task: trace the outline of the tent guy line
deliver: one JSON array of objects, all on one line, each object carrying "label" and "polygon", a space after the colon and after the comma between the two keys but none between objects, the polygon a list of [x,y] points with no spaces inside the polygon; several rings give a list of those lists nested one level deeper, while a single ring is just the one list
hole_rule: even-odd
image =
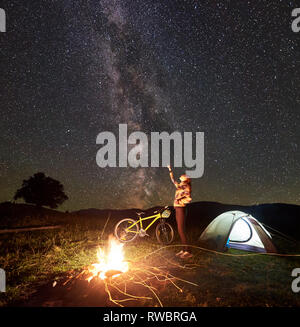
[{"label": "tent guy line", "polygon": [[[191,245],[186,245],[191,248],[198,249],[204,251],[213,253],[219,255],[227,256],[240,257],[252,256],[265,255],[273,256],[288,257],[300,257],[300,254],[290,254],[270,253],[263,253],[261,252],[257,253],[237,254],[233,254],[216,251],[209,249],[197,246]],[[159,249],[155,250],[148,254],[144,256],[138,257],[135,261],[142,259],[144,259],[158,252],[167,248],[176,247],[182,247],[182,245],[181,244],[177,244],[175,245],[171,245],[160,247]]]}]

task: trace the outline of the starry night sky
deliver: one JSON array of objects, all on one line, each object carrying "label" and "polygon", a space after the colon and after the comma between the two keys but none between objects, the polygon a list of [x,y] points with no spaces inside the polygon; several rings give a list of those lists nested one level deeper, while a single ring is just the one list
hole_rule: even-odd
[{"label": "starry night sky", "polygon": [[[205,165],[203,178],[192,179],[193,201],[218,201],[226,203],[246,204],[280,202],[300,204],[300,156],[299,151],[300,129],[300,34],[291,31],[291,11],[300,5],[292,1],[259,1],[125,0],[85,0],[11,1],[0,2],[7,15],[7,33],[0,33],[0,102],[1,108],[0,133],[0,201],[11,200],[17,188],[21,186],[22,181],[40,170],[62,182],[69,199],[60,209],[149,207],[157,205],[172,204],[174,191],[166,168],[99,168],[96,163],[96,154],[100,146],[96,144],[96,136],[103,131],[117,132],[119,123],[127,123],[130,131],[158,132],[187,131],[205,133]],[[175,168],[176,178],[186,170]]]}]

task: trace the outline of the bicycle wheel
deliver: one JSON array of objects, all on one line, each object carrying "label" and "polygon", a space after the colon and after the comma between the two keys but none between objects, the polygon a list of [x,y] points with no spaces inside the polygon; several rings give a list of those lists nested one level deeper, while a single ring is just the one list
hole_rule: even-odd
[{"label": "bicycle wheel", "polygon": [[133,241],[137,236],[138,234],[139,228],[137,223],[133,227],[132,225],[137,222],[136,221],[136,220],[129,218],[125,218],[117,223],[114,230],[114,233],[116,237],[119,241],[124,243]]},{"label": "bicycle wheel", "polygon": [[169,223],[164,222],[160,222],[156,227],[156,236],[159,243],[164,244],[169,244],[173,241],[174,237],[174,231],[172,227]]}]

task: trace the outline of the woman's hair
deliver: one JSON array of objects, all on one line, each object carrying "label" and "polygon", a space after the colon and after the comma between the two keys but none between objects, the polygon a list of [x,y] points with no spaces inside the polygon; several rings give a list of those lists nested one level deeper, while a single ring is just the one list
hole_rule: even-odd
[{"label": "woman's hair", "polygon": [[184,174],[180,176],[181,177],[179,178],[184,177],[186,182],[187,180],[190,184],[191,180],[190,177],[185,174]]},{"label": "woman's hair", "polygon": [[186,179],[182,181],[180,179],[180,184],[188,184],[191,188],[191,179],[186,175],[182,175],[179,177],[185,177]]},{"label": "woman's hair", "polygon": [[183,182],[191,186],[191,180],[189,177],[188,179]]}]

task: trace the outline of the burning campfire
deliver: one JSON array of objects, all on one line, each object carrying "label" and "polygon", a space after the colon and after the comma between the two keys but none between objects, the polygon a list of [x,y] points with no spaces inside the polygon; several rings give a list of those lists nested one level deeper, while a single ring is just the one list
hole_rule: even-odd
[{"label": "burning campfire", "polygon": [[106,251],[99,247],[97,254],[98,262],[93,264],[88,268],[90,276],[86,279],[90,282],[94,278],[99,278],[103,280],[107,278],[113,278],[117,277],[121,274],[127,272],[129,268],[128,262],[124,261],[124,253],[123,248],[124,244],[120,243],[117,239],[110,235],[108,245]]},{"label": "burning campfire", "polygon": [[[186,283],[197,287],[198,285],[194,283],[175,276],[170,273],[170,267],[186,269],[192,269],[196,267],[182,266],[159,253],[160,249],[156,250],[149,254],[130,262],[125,260],[123,248],[124,244],[119,242],[116,238],[110,235],[107,246],[103,249],[99,248],[97,252],[98,261],[83,269],[79,274],[75,272],[75,277],[71,270],[69,277],[63,284],[64,286],[69,283],[73,283],[81,277],[89,283],[93,280],[96,284],[98,281],[103,282],[104,289],[107,294],[110,301],[119,306],[128,301],[147,301],[156,300],[160,306],[164,306],[159,296],[160,291],[171,285],[176,288],[179,293],[184,291],[177,283]],[[151,259],[148,258],[153,254],[160,259],[155,261],[162,264],[151,266]],[[101,282],[98,286],[101,286]]]}]

